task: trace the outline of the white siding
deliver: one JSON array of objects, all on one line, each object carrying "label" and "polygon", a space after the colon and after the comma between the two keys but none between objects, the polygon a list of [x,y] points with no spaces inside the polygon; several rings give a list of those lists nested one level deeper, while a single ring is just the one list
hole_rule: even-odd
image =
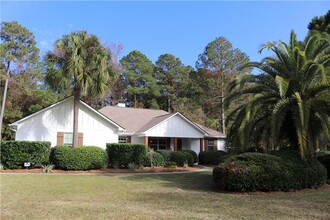
[{"label": "white siding", "polygon": [[225,141],[224,139],[217,139],[217,146],[218,150],[219,150],[225,151],[225,145],[224,147]]},{"label": "white siding", "polygon": [[138,144],[144,144],[144,137],[131,136],[131,143]]},{"label": "white siding", "polygon": [[[45,111],[39,113],[19,123],[17,129],[16,136],[16,140],[45,141],[50,141],[52,146],[57,145],[57,132],[72,132],[73,128],[73,99],[69,99]],[[79,126],[78,131],[83,134],[83,145],[93,145],[105,148],[107,143],[118,142],[118,128],[106,121],[100,116],[82,104],[79,105]]]},{"label": "white siding", "polygon": [[203,138],[204,134],[199,130],[180,116],[178,115],[173,116],[175,117],[170,118],[150,129],[145,133],[146,136],[151,137],[168,137],[187,138]]}]

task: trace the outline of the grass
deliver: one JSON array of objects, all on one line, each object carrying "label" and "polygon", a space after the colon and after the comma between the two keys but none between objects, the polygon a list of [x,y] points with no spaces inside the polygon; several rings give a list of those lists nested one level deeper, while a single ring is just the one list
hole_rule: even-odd
[{"label": "grass", "polygon": [[0,219],[124,219],[328,219],[330,215],[330,189],[315,191],[306,191],[287,193],[234,194],[230,193],[216,192],[213,185],[211,171],[185,174],[149,175],[94,175],[40,174],[0,174],[1,182],[1,214]]}]

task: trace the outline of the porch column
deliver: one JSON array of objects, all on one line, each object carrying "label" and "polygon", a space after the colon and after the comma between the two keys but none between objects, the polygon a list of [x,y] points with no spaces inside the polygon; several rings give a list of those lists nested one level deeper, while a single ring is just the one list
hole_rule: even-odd
[{"label": "porch column", "polygon": [[150,151],[149,143],[147,142],[149,142],[148,137],[149,136],[145,136],[144,139],[144,143],[146,146],[148,151]]},{"label": "porch column", "polygon": [[214,141],[214,150],[218,150],[218,140],[216,138]]},{"label": "porch column", "polygon": [[204,145],[205,142],[203,138],[200,138],[200,150],[201,152],[205,150],[205,146]]},{"label": "porch column", "polygon": [[177,151],[177,138],[173,138],[173,151]]}]

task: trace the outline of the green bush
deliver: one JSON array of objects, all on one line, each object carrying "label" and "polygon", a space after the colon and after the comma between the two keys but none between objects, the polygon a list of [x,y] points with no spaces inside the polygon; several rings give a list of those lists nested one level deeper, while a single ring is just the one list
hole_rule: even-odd
[{"label": "green bush", "polygon": [[167,150],[156,150],[158,151],[154,151],[162,155],[163,158],[165,163],[167,163],[171,162],[171,152],[173,151]]},{"label": "green bush", "polygon": [[172,154],[171,155],[170,160],[171,162],[175,162],[178,166],[184,167],[185,165],[192,166],[193,166],[194,162],[194,160],[193,156],[189,153],[181,151],[174,151],[170,153]]},{"label": "green bush", "polygon": [[214,150],[216,151],[204,151],[200,152],[198,157],[199,159],[199,164],[204,164],[217,165],[221,162],[223,155],[224,157],[227,153],[224,151],[218,150]]},{"label": "green bush", "polygon": [[143,161],[147,152],[146,150],[146,146],[143,144],[130,144],[124,143],[126,144],[117,143],[113,143],[111,144],[107,144],[107,151],[109,159],[109,163],[112,164],[118,164],[120,168],[121,167],[128,168],[128,164],[130,163],[134,163],[138,165],[139,166],[143,164]]},{"label": "green bush", "polygon": [[330,179],[330,154],[322,154],[324,155],[317,156],[317,160],[322,164],[324,165],[324,166],[327,170],[327,178]]},{"label": "green bush", "polygon": [[49,161],[49,157],[51,145],[50,142],[34,141],[4,141],[1,145],[1,162],[5,169],[15,169],[22,168],[25,162],[30,162],[31,165],[36,164],[47,164]]},{"label": "green bush", "polygon": [[247,149],[242,153],[252,152],[251,153],[255,152],[260,153],[265,153],[265,150],[263,148],[259,147],[251,147]]},{"label": "green bush", "polygon": [[143,166],[148,167],[154,166],[157,167],[164,166],[165,164],[165,162],[161,154],[154,151],[151,151],[147,153],[145,157],[143,162]]},{"label": "green bush", "polygon": [[55,165],[56,168],[66,170],[86,170],[106,168],[108,163],[108,158],[105,150],[99,147],[91,146],[85,146],[74,148],[67,146],[57,146],[52,148],[50,156],[50,162]]},{"label": "green bush", "polygon": [[192,155],[194,160],[193,162],[196,163],[198,163],[198,156],[196,152],[192,150],[182,150],[182,152],[186,152]]},{"label": "green bush", "polygon": [[305,161],[298,157],[297,153],[293,151],[281,151],[276,153],[278,156],[268,154],[256,153],[246,153],[230,157],[213,170],[213,177],[217,187],[224,190],[245,192],[243,191],[287,191],[308,188],[316,188],[324,184],[326,180],[326,170],[318,161],[309,159]]}]

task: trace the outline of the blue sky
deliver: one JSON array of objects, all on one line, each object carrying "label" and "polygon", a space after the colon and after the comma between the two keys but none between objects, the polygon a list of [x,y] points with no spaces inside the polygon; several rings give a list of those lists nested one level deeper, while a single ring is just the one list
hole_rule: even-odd
[{"label": "blue sky", "polygon": [[302,40],[307,34],[307,25],[314,16],[324,15],[330,8],[330,4],[326,1],[277,1],[273,2],[259,1],[237,1],[233,2],[225,1],[210,1],[206,2],[198,1],[146,1],[142,2],[136,1],[125,2],[113,1],[13,1],[1,0],[1,21],[17,21],[31,31],[35,36],[42,54],[51,49],[55,40],[68,33],[79,30],[86,30],[90,33],[98,36],[103,43],[110,45],[114,43],[124,45],[119,58],[126,55],[133,50],[138,50],[145,54],[154,63],[161,54],[170,53],[181,59],[184,64],[194,66],[199,54],[203,52],[206,45],[217,37],[224,36],[232,43],[234,47],[242,50],[254,61],[260,61],[266,54],[258,54],[258,49],[260,45],[269,41],[283,40],[288,41],[291,29],[298,33],[298,39]]}]

